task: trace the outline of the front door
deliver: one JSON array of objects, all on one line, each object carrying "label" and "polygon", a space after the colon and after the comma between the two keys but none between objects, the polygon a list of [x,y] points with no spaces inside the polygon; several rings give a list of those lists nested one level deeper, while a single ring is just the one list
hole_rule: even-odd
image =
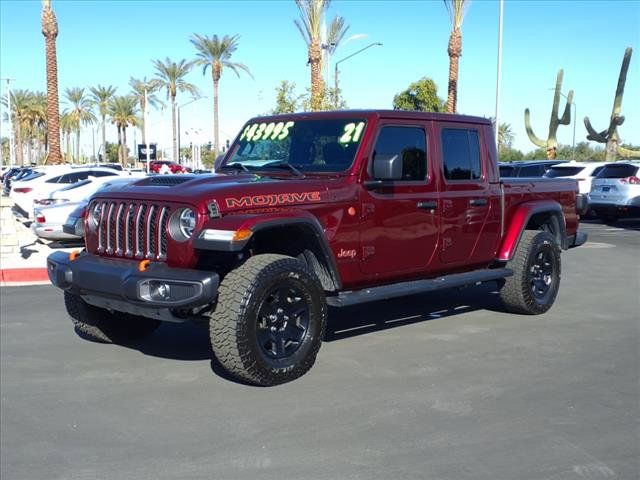
[{"label": "front door", "polygon": [[388,156],[399,155],[402,160],[402,178],[382,182],[379,186],[363,189],[362,197],[361,268],[364,273],[380,274],[381,278],[392,278],[416,271],[424,271],[431,261],[437,247],[439,228],[437,209],[438,194],[437,185],[431,172],[432,166],[427,153],[427,122],[418,122],[414,125],[394,124],[391,120],[379,123],[375,145],[369,156],[368,171],[368,180],[375,180],[373,165],[376,156]]}]

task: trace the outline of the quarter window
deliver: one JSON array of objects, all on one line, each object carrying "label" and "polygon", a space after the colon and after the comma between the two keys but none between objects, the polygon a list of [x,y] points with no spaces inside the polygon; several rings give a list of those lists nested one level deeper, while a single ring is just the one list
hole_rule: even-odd
[{"label": "quarter window", "polygon": [[376,142],[372,158],[374,163],[376,155],[400,155],[402,159],[402,181],[421,181],[426,179],[427,166],[426,145],[426,138],[425,131],[418,127],[409,127],[387,126],[382,128]]},{"label": "quarter window", "polygon": [[469,129],[443,129],[441,135],[442,140],[443,162],[445,179],[450,180],[475,180],[481,178],[481,167],[479,139],[477,130]]}]

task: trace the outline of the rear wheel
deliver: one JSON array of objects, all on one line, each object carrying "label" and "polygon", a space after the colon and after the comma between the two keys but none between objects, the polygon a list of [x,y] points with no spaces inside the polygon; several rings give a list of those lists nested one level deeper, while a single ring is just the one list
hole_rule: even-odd
[{"label": "rear wheel", "polygon": [[613,215],[601,215],[600,217],[601,221],[607,225],[608,225],[612,226],[616,224],[619,219],[617,216]]},{"label": "rear wheel", "polygon": [[77,332],[93,340],[106,343],[125,343],[138,340],[150,334],[158,328],[160,321],[143,317],[120,313],[112,313],[107,310],[88,304],[79,296],[64,291],[65,306]]},{"label": "rear wheel", "polygon": [[327,309],[323,290],[316,276],[310,268],[298,259],[281,255],[265,254],[252,257],[241,266],[227,275],[222,282],[219,289],[218,305],[210,320],[210,330],[212,349],[217,359],[229,373],[249,383],[265,386],[280,384],[296,379],[308,371],[314,363],[324,335],[327,315]]},{"label": "rear wheel", "polygon": [[513,276],[506,278],[500,292],[500,296],[506,309],[511,312],[525,314],[541,314],[550,309],[554,302],[559,289],[561,268],[560,249],[554,236],[545,231],[524,231],[512,260],[507,263],[507,267],[513,270]]}]

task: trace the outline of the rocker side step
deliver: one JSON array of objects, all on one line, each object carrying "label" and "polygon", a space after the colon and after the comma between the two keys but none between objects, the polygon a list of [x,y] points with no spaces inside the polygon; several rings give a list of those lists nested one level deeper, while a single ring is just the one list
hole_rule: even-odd
[{"label": "rocker side step", "polygon": [[392,298],[451,288],[467,286],[508,277],[513,275],[513,270],[506,268],[484,269],[438,277],[430,279],[410,281],[352,291],[342,292],[335,296],[327,296],[327,304],[336,307],[344,307],[368,302],[384,300]]}]

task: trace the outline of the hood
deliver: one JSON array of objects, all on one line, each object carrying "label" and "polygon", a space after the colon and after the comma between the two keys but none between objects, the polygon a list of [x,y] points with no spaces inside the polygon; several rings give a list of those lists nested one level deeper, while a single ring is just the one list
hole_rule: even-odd
[{"label": "hood", "polygon": [[160,175],[150,176],[123,186],[113,186],[99,192],[94,198],[125,199],[135,199],[149,201],[187,204],[198,206],[205,212],[207,203],[215,200],[221,213],[258,208],[286,207],[292,205],[316,204],[334,201],[348,193],[343,188],[347,182],[344,177],[307,177],[301,178],[285,176],[265,176],[254,174],[232,174],[198,175]]}]

